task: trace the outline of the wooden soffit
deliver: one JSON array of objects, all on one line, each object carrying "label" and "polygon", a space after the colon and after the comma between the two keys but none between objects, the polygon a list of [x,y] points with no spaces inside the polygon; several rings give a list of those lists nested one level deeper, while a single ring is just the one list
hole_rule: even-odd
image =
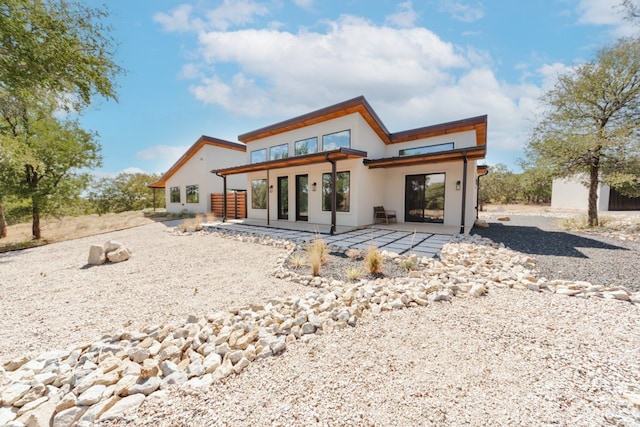
[{"label": "wooden soffit", "polygon": [[203,135],[171,166],[171,167],[158,181],[148,185],[149,188],[165,188],[166,181],[174,174],[205,145],[213,146],[242,152],[246,152],[246,145]]},{"label": "wooden soffit", "polygon": [[223,169],[213,170],[211,172],[217,175],[222,176],[284,168],[314,164],[332,161],[346,160],[350,159],[363,158],[367,156],[366,152],[358,150],[346,148],[339,148],[339,149],[297,156],[257,163],[242,165]]},{"label": "wooden soffit", "polygon": [[476,160],[485,158],[486,152],[486,145],[460,149],[450,150],[434,153],[430,153],[407,156],[401,156],[377,159],[364,159],[363,163],[370,168],[387,168],[409,166],[460,161],[464,160],[465,156],[469,160]]},{"label": "wooden soffit", "polygon": [[379,137],[387,144],[391,142],[388,131],[378,116],[363,96],[361,96],[284,121],[237,136],[241,142],[248,143],[271,136],[291,131],[355,113],[359,113]]}]

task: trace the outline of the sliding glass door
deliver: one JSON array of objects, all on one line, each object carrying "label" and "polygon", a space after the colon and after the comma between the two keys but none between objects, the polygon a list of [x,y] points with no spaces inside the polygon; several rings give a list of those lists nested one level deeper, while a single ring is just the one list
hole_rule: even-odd
[{"label": "sliding glass door", "polygon": [[438,173],[434,174],[407,175],[405,185],[405,222],[420,222],[443,223],[444,219],[445,173]]}]

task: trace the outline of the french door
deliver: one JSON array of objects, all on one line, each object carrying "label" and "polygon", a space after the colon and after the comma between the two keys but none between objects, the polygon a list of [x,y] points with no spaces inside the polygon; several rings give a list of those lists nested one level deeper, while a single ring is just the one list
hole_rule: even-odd
[{"label": "french door", "polygon": [[308,175],[296,175],[296,221],[308,221]]},{"label": "french door", "polygon": [[277,185],[278,215],[278,219],[283,220],[288,220],[289,216],[288,214],[289,210],[288,201],[288,177],[277,177]]}]

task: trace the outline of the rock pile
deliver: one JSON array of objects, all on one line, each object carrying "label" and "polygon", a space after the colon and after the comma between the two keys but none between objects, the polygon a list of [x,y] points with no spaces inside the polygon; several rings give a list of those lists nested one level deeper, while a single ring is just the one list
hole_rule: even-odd
[{"label": "rock pile", "polygon": [[125,261],[129,259],[132,255],[132,251],[120,242],[114,240],[110,240],[101,245],[91,245],[88,258],[88,265],[101,265],[108,261],[114,263]]},{"label": "rock pile", "polygon": [[[441,249],[440,259],[413,257],[412,261],[421,267],[405,278],[365,280],[352,284],[326,278],[298,275],[284,268],[286,256],[279,258],[274,275],[295,280],[311,287],[305,295],[273,299],[262,304],[253,304],[213,313],[201,318],[194,316],[171,324],[150,326],[139,332],[123,331],[77,347],[45,353],[32,360],[24,358],[8,361],[0,369],[0,425],[19,426],[52,425],[56,427],[90,424],[97,421],[121,418],[148,399],[163,399],[169,387],[200,388],[242,371],[254,360],[282,353],[292,343],[340,328],[355,326],[362,316],[377,315],[384,311],[423,306],[438,302],[452,301],[454,297],[471,298],[482,296],[496,286],[584,297],[599,297],[640,303],[640,295],[630,293],[623,288],[607,289],[592,286],[586,282],[552,281],[535,277],[533,259],[477,237],[461,236]],[[253,236],[252,240],[294,249],[291,243]],[[401,263],[407,258],[387,253]]]}]

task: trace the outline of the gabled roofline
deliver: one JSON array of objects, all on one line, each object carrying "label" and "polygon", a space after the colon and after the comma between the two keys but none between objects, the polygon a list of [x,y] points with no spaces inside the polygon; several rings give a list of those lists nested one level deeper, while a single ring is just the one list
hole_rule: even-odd
[{"label": "gabled roofline", "polygon": [[359,113],[385,144],[392,144],[410,141],[429,137],[472,130],[476,130],[476,145],[486,145],[487,135],[487,115],[478,116],[470,118],[433,125],[394,133],[390,133],[381,120],[367,101],[363,95],[355,98],[336,104],[299,116],[239,135],[238,139],[246,144],[260,139],[290,131],[355,113]]},{"label": "gabled roofline", "polygon": [[189,160],[204,146],[208,145],[237,151],[246,152],[246,146],[243,144],[220,139],[204,135],[202,135],[171,167],[158,181],[148,185],[149,188],[165,188],[166,181],[174,174]]},{"label": "gabled roofline", "polygon": [[237,136],[239,140],[245,143],[249,143],[256,140],[301,128],[333,119],[355,113],[359,113],[371,127],[386,144],[390,143],[389,133],[388,131],[378,116],[363,96],[361,96],[280,122]]}]

